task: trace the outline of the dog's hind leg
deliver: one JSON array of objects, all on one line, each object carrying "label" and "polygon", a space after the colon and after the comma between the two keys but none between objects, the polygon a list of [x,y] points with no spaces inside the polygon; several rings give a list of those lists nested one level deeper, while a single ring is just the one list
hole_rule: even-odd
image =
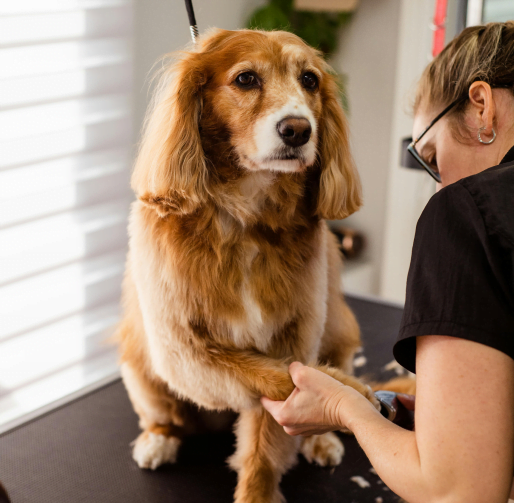
[{"label": "dog's hind leg", "polygon": [[235,494],[235,503],[280,503],[284,501],[283,497],[279,489],[279,483],[282,476],[288,469],[296,463],[299,444],[300,439],[286,434],[281,426],[261,406],[253,409],[242,411],[236,424],[235,432],[237,439],[236,451],[229,460],[230,466],[238,472],[238,482]]},{"label": "dog's hind leg", "polygon": [[356,318],[344,299],[341,290],[342,257],[333,235],[327,244],[328,279],[327,316],[318,357],[318,361],[339,368],[349,375],[353,375],[353,357],[357,349],[361,346],[360,331]]},{"label": "dog's hind leg", "polygon": [[353,358],[355,353],[361,344],[359,326],[353,313],[340,294],[335,298],[329,298],[328,302],[327,319],[320,349],[318,361],[340,369],[349,375],[353,375]]},{"label": "dog's hind leg", "polygon": [[133,443],[133,458],[141,468],[155,469],[162,464],[175,462],[183,433],[186,410],[186,404],[172,395],[164,382],[149,378],[145,373],[137,369],[128,362],[124,362],[121,367],[121,371],[124,383],[134,408],[139,417],[139,425],[144,430]]}]

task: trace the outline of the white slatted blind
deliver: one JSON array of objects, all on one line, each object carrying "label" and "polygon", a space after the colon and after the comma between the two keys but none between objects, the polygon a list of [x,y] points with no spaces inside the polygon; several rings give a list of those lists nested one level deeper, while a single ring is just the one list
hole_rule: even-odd
[{"label": "white slatted blind", "polygon": [[115,349],[104,342],[118,319],[120,289],[126,249],[126,219],[132,195],[129,186],[132,140],[132,0],[0,0],[0,425],[74,391],[116,370]]}]

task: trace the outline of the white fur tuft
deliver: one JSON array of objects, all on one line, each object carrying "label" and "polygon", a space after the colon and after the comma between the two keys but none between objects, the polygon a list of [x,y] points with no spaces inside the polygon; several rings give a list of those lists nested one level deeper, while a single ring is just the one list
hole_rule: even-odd
[{"label": "white fur tuft", "polygon": [[169,437],[159,434],[144,432],[134,441],[133,458],[140,468],[150,469],[154,470],[164,463],[175,463],[181,440],[175,437]]},{"label": "white fur tuft", "polygon": [[309,463],[313,463],[314,462],[321,466],[336,466],[341,463],[344,453],[344,447],[341,441],[334,432],[329,432],[322,435],[316,435],[305,438],[305,439],[301,447],[301,452]]}]

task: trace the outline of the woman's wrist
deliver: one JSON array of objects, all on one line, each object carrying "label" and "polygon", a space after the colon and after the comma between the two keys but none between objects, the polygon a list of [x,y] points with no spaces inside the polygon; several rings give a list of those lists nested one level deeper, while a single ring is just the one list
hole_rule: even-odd
[{"label": "woman's wrist", "polygon": [[331,403],[331,407],[327,408],[331,411],[328,421],[339,429],[343,429],[346,428],[344,411],[346,402],[344,390],[344,385],[341,385],[341,389],[334,394],[330,397]]},{"label": "woman's wrist", "polygon": [[352,388],[344,387],[337,396],[336,415],[336,421],[340,429],[348,429],[353,432],[357,425],[375,419],[379,417],[383,419],[383,417],[380,413],[367,399]]}]

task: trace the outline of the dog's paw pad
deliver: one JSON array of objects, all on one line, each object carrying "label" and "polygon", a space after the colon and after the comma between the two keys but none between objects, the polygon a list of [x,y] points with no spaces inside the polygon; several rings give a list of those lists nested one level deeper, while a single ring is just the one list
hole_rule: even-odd
[{"label": "dog's paw pad", "polygon": [[173,437],[167,437],[163,435],[150,432],[144,432],[134,441],[133,458],[140,468],[150,469],[154,470],[164,463],[174,463],[177,457],[178,449],[180,445],[180,439]]},{"label": "dog's paw pad", "polygon": [[322,466],[335,466],[341,463],[344,453],[344,447],[341,441],[334,432],[330,432],[322,435],[316,435],[311,437],[307,437],[302,444],[301,451],[308,462],[312,463],[314,462]]}]

